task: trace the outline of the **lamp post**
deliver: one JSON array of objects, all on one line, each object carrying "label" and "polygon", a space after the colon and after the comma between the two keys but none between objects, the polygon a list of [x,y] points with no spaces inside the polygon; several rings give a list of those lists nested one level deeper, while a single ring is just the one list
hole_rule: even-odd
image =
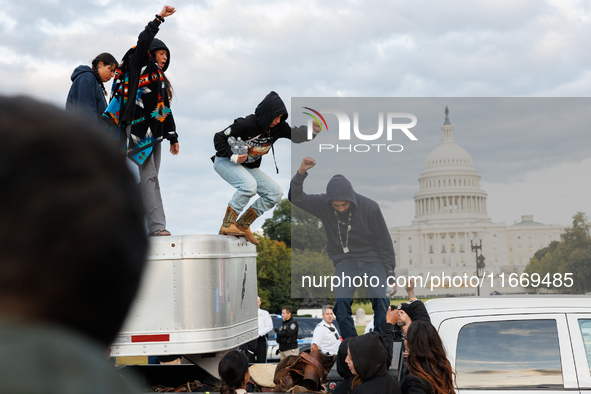
[{"label": "lamp post", "polygon": [[[477,276],[479,280],[483,277],[485,264],[484,262],[485,258],[482,254],[482,244],[483,234],[481,230],[478,234],[478,237],[480,241],[478,245],[473,244],[474,237],[475,239],[474,233],[470,232],[469,236],[471,243],[471,249],[475,252],[476,256],[476,265],[477,271],[476,269]],[[480,286],[477,286],[477,295],[480,296]],[[478,250],[480,250],[480,257],[478,254]]]}]

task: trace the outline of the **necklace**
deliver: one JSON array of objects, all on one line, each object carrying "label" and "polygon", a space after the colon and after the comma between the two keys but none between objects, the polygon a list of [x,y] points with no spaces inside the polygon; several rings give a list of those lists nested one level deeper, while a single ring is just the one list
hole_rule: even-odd
[{"label": "necklace", "polygon": [[[340,220],[338,212],[335,210],[334,212],[337,219],[338,238],[344,253],[349,253],[348,245],[348,241],[349,233],[351,229],[351,225],[350,225],[352,214],[353,213],[349,212],[348,215],[347,223],[345,223]],[[347,226],[346,238],[345,245],[343,245],[341,233],[340,229],[340,225]]]}]

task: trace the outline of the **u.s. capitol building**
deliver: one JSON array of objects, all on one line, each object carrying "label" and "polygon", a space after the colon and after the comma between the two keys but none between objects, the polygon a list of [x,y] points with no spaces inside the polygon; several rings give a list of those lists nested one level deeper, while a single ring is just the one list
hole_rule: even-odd
[{"label": "u.s. capitol building", "polygon": [[[486,294],[494,290],[504,293],[524,292],[523,287],[509,287],[507,279],[511,273],[522,274],[531,257],[540,249],[547,246],[551,241],[559,241],[563,227],[557,224],[547,225],[533,221],[533,215],[521,216],[521,222],[508,226],[504,223],[493,223],[487,212],[487,194],[480,186],[480,176],[469,153],[454,141],[453,130],[446,107],[446,115],[442,130],[442,141],[427,157],[423,172],[419,178],[420,190],[414,195],[415,217],[410,226],[403,226],[389,229],[395,248],[397,264],[396,271],[397,276],[419,276],[426,280],[428,276],[476,276],[476,255],[471,248],[470,233],[474,238],[474,244],[480,244],[478,234],[482,233],[482,253],[485,258],[485,281],[481,293]],[[471,286],[451,286],[447,283],[432,290],[429,283],[424,283],[429,289],[416,287],[417,295],[450,294],[475,294],[477,289]],[[505,274],[505,286],[501,289],[499,276]],[[490,287],[492,273],[494,285]]]}]

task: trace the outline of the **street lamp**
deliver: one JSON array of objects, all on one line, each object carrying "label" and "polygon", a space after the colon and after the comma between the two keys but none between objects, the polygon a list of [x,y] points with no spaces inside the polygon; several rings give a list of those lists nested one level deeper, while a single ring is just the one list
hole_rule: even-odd
[{"label": "street lamp", "polygon": [[[482,244],[483,234],[481,230],[478,234],[479,241],[481,242],[477,245],[472,244],[475,237],[474,233],[470,232],[469,236],[471,243],[471,249],[475,252],[476,256],[477,276],[479,280],[484,276],[484,272],[485,264],[484,262],[485,258],[482,254]],[[480,287],[481,286],[477,285],[477,295],[480,296]],[[480,257],[478,254],[478,250],[480,250]],[[479,282],[480,285],[480,280]]]}]

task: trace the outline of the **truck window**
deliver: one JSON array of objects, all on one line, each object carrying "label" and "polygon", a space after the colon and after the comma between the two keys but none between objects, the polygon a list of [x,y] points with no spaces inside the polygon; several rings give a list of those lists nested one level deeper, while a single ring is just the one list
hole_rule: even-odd
[{"label": "truck window", "polygon": [[591,320],[579,319],[579,325],[582,335],[586,353],[588,365],[591,373]]},{"label": "truck window", "polygon": [[459,331],[456,356],[457,388],[562,388],[563,385],[556,320],[519,320],[517,321],[501,321],[472,323],[465,326]]}]

